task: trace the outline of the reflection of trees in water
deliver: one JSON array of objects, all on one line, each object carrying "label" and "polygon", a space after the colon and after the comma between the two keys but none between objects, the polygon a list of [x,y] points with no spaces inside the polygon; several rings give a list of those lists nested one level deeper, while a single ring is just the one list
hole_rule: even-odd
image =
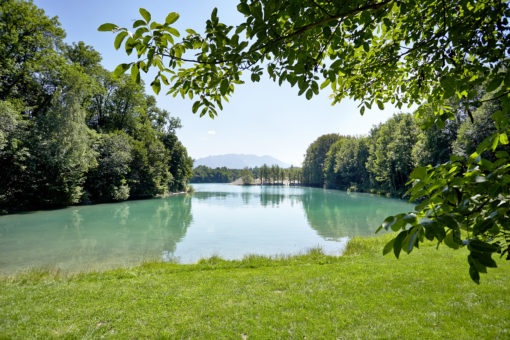
[{"label": "reflection of trees in water", "polygon": [[241,195],[242,200],[244,205],[249,205],[251,196],[253,196],[254,195],[248,192],[242,192]]},{"label": "reflection of trees in water", "polygon": [[18,215],[16,219],[10,219],[7,223],[14,225],[2,236],[4,245],[0,251],[0,257],[10,260],[0,264],[0,272],[5,265],[15,266],[17,260],[17,265],[32,266],[56,265],[62,268],[82,269],[91,266],[97,268],[97,264],[116,265],[138,261],[142,259],[160,257],[164,250],[171,254],[175,251],[177,243],[185,236],[187,229],[192,222],[191,207],[191,195],[176,195],[167,198],[125,202],[121,203],[92,205],[24,215]]},{"label": "reflection of trees in water", "polygon": [[339,191],[324,191],[316,189],[312,189],[302,195],[303,206],[310,226],[318,232],[318,234],[327,239],[339,239],[340,237],[362,235],[373,235],[386,216],[407,210],[406,203],[365,194],[350,194]]},{"label": "reflection of trees in water", "polygon": [[265,207],[269,205],[273,206],[271,207],[276,207],[283,203],[286,197],[284,194],[265,192],[264,193],[260,195],[260,201],[261,205]]},{"label": "reflection of trees in water", "polygon": [[239,205],[250,205],[254,200],[258,199],[261,205],[265,207],[268,206],[276,207],[281,204],[285,201],[286,195],[284,194],[264,192],[263,193],[243,192],[198,192],[193,194],[193,197],[200,201],[209,201],[212,199],[216,200],[209,202],[213,204],[216,203],[224,204],[223,203],[227,204],[232,207]]},{"label": "reflection of trees in water", "polygon": [[81,220],[86,220],[87,224],[80,236],[81,242],[80,251],[73,253],[77,256],[89,256],[94,253],[110,257],[118,257],[122,259],[131,258],[158,257],[165,251],[172,254],[175,250],[177,243],[183,239],[192,220],[191,209],[191,197],[187,195],[175,195],[167,198],[119,203],[115,204],[103,205],[106,210],[103,214],[102,222],[100,226],[92,224],[87,213],[82,212],[87,216]]},{"label": "reflection of trees in water", "polygon": [[208,200],[212,198],[225,199],[230,196],[230,197],[238,195],[236,193],[218,192],[196,192],[194,193],[193,194],[193,198],[198,199],[196,200],[204,201]]}]

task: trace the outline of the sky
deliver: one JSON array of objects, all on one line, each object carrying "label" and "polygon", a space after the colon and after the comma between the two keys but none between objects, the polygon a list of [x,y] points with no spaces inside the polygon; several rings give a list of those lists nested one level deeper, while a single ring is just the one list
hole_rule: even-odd
[{"label": "sky", "polygon": [[[298,95],[297,86],[293,88],[285,84],[279,85],[264,77],[261,82],[255,83],[248,81],[243,85],[237,86],[233,96],[224,106],[215,119],[191,113],[193,101],[165,95],[163,89],[157,97],[158,106],[170,112],[172,116],[180,117],[183,127],[176,134],[187,149],[190,156],[195,159],[212,155],[235,153],[242,154],[269,155],[287,163],[300,166],[307,148],[313,141],[323,134],[334,133],[345,135],[366,135],[374,125],[385,121],[398,110],[388,105],[382,111],[377,108],[365,111],[363,116],[359,115],[358,103],[347,99],[333,106],[329,97],[331,93],[327,88],[310,100]],[[103,56],[102,65],[112,72],[119,63],[135,61],[121,49],[116,51],[113,46],[115,35],[109,32],[98,32],[96,27],[107,22],[116,24],[122,27],[131,27],[133,22],[141,17],[138,11],[141,5],[150,12],[154,21],[163,22],[169,12],[176,12],[180,14],[180,18],[173,26],[183,33],[186,28],[191,28],[200,33],[204,30],[206,21],[210,16],[212,10],[217,7],[220,21],[232,25],[241,24],[243,17],[236,10],[237,1],[227,0],[147,0],[143,1],[123,0],[90,0],[86,1],[70,0],[35,0],[34,4],[45,10],[46,14],[51,17],[56,16],[67,34],[66,43],[82,41],[94,47]],[[148,85],[153,80],[142,72],[148,94],[155,95]]]}]

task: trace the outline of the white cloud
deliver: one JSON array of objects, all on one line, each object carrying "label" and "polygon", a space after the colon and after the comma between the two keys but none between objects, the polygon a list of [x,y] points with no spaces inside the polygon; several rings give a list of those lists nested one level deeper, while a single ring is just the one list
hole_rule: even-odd
[{"label": "white cloud", "polygon": [[206,132],[210,135],[215,135],[216,133],[216,131],[214,130],[210,130]]}]

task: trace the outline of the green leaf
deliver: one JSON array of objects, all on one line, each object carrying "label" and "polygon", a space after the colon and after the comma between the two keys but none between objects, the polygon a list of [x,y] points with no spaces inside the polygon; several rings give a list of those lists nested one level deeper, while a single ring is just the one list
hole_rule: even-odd
[{"label": "green leaf", "polygon": [[396,222],[396,217],[392,216],[388,216],[390,217],[385,218],[381,226],[382,227],[387,230]]},{"label": "green leaf", "polygon": [[106,23],[101,25],[100,25],[97,30],[100,31],[111,31],[117,29],[118,27],[117,25],[110,23]]},{"label": "green leaf", "polygon": [[442,215],[437,218],[437,222],[438,222],[444,225],[451,229],[456,229],[458,228],[458,224],[457,222],[452,216],[445,214],[446,215]]},{"label": "green leaf", "polygon": [[402,246],[404,246],[405,251],[409,254],[412,250],[414,246],[416,239],[418,235],[418,229],[416,226],[409,231],[407,236],[406,237],[402,242]]},{"label": "green leaf", "polygon": [[142,20],[138,19],[140,20],[137,20],[134,22],[132,27],[135,28],[139,27],[140,26],[145,26],[146,24],[146,22]]},{"label": "green leaf", "polygon": [[475,267],[476,271],[484,273],[488,273],[487,272],[486,266],[485,266],[482,264],[475,258],[471,255],[468,255],[468,261],[469,265]]},{"label": "green leaf", "polygon": [[495,151],[499,143],[500,139],[500,138],[497,134],[494,139],[493,137],[492,145],[491,148],[493,152]]},{"label": "green leaf", "polygon": [[151,15],[146,9],[142,8],[140,8],[139,11],[143,18],[145,19],[146,23],[149,23],[151,20]]},{"label": "green leaf", "polygon": [[470,240],[468,245],[468,249],[473,250],[480,252],[488,252],[490,253],[499,251],[499,247],[493,244],[481,241],[477,239],[473,239],[471,240]]},{"label": "green leaf", "polygon": [[313,91],[312,89],[308,89],[306,92],[306,99],[310,100],[313,96]]},{"label": "green leaf", "polygon": [[137,42],[136,40],[131,37],[129,37],[126,41],[125,45],[125,49],[127,54],[130,55],[134,47],[136,46]]},{"label": "green leaf", "polygon": [[114,44],[115,49],[119,49],[123,41],[128,34],[127,32],[123,31],[119,33],[115,39]]},{"label": "green leaf", "polygon": [[165,23],[168,25],[170,25],[176,22],[179,18],[179,14],[175,12],[172,12],[168,14],[165,20]]},{"label": "green leaf", "polygon": [[454,240],[454,235],[453,230],[450,230],[444,239],[444,243],[449,247],[454,249],[458,249],[459,248],[459,244]]},{"label": "green leaf", "polygon": [[396,239],[393,239],[391,240],[384,246],[383,251],[383,255],[385,255],[390,252],[393,248],[393,247],[395,240]]},{"label": "green leaf", "polygon": [[131,76],[134,82],[138,83],[140,82],[140,77],[138,65],[135,62],[131,67]]},{"label": "green leaf", "polygon": [[414,225],[418,222],[418,219],[416,215],[417,214],[411,213],[403,216],[402,219],[405,222],[403,223]]},{"label": "green leaf", "polygon": [[400,255],[403,240],[406,238],[408,232],[407,231],[403,231],[398,234],[398,235],[394,240],[393,248],[396,258],[399,258],[399,253]]},{"label": "green leaf", "polygon": [[159,94],[161,87],[160,81],[157,77],[151,84],[153,91],[157,94],[155,95]]},{"label": "green leaf", "polygon": [[140,27],[142,28],[138,28],[133,36],[134,39],[138,39],[140,37],[145,33],[149,32],[149,30],[145,27]]},{"label": "green leaf", "polygon": [[486,90],[487,92],[491,92],[497,89],[501,84],[503,80],[501,76],[500,78],[499,75],[495,75],[488,83]]},{"label": "green leaf", "polygon": [[241,3],[237,5],[237,9],[238,11],[246,16],[248,16],[250,14],[250,10],[249,6],[245,3]]},{"label": "green leaf", "polygon": [[478,272],[474,266],[470,266],[469,271],[470,276],[473,281],[478,284],[479,284],[480,277]]},{"label": "green leaf", "polygon": [[121,63],[123,64],[119,64],[113,72],[113,76],[116,78],[120,77],[126,70],[128,70],[131,65],[131,63]]},{"label": "green leaf", "polygon": [[414,179],[418,179],[422,180],[426,178],[427,174],[427,168],[425,167],[417,167],[411,172],[410,177],[410,178]]},{"label": "green leaf", "polygon": [[320,89],[323,89],[330,84],[331,81],[328,79],[327,79],[320,85]]},{"label": "green leaf", "polygon": [[311,89],[312,89],[314,94],[317,95],[318,95],[319,91],[319,87],[317,83],[318,82],[313,81],[311,85]]},{"label": "green leaf", "polygon": [[172,27],[168,27],[164,29],[167,31],[168,31],[168,32],[176,37],[179,37],[180,35],[179,31],[176,29]]},{"label": "green leaf", "polygon": [[492,258],[492,254],[487,252],[483,253],[474,251],[471,251],[471,256],[475,259],[481,264],[487,267],[492,268],[497,268],[497,264],[496,263]]},{"label": "green leaf", "polygon": [[221,95],[225,95],[227,92],[229,85],[229,83],[227,79],[222,79],[221,83],[220,84],[220,91]]},{"label": "green leaf", "polygon": [[384,110],[384,104],[379,100],[375,101],[377,102],[378,107],[380,110]]},{"label": "green leaf", "polygon": [[505,145],[509,144],[509,142],[508,137],[506,133],[501,133],[499,136],[499,140],[501,144]]},{"label": "green leaf", "polygon": [[195,101],[192,107],[192,112],[195,113],[197,112],[199,107],[201,106],[201,102],[199,101]]}]

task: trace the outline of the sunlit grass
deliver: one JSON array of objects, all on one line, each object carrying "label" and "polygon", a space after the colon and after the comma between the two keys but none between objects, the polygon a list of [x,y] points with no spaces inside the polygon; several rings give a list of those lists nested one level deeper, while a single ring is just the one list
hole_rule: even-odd
[{"label": "sunlit grass", "polygon": [[162,337],[177,338],[231,338],[235,339],[304,338],[312,339],[359,338],[448,338],[463,339],[510,338],[510,330],[510,264],[498,259],[499,268],[482,277],[480,286],[469,280],[466,252],[427,245],[397,260],[392,255],[382,256],[380,251],[391,235],[374,238],[351,240],[343,257],[326,256],[317,248],[298,256],[267,257],[252,255],[236,261],[225,261],[218,257],[204,259],[193,265],[147,262],[137,267],[102,272],[70,275],[53,270],[34,270],[0,280],[0,338],[105,337],[130,338]]}]

